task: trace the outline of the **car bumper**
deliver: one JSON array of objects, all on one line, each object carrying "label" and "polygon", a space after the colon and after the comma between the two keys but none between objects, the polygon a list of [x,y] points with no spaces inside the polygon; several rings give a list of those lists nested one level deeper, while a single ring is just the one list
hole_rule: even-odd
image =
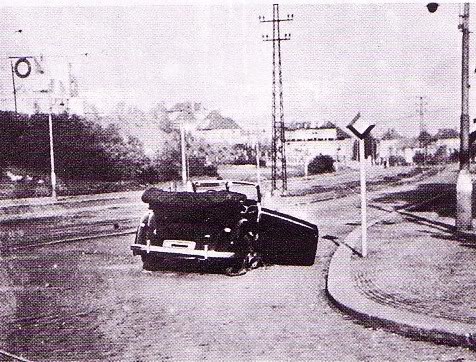
[{"label": "car bumper", "polygon": [[237,255],[233,252],[222,252],[211,250],[198,250],[185,248],[169,247],[139,244],[132,244],[131,249],[134,255],[153,255],[161,257],[170,258],[186,259],[207,260],[207,259],[214,260],[227,260],[234,259]]}]

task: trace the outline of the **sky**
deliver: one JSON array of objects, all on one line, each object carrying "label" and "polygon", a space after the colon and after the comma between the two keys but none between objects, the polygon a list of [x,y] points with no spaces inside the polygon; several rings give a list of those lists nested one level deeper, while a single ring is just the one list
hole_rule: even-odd
[{"label": "sky", "polygon": [[[161,102],[169,106],[182,101],[201,102],[207,109],[216,109],[245,127],[260,126],[266,127],[271,124],[272,44],[261,40],[263,34],[272,34],[272,24],[259,22],[258,16],[272,17],[272,5],[218,0],[210,5],[174,4],[147,6],[53,6],[1,6],[0,39],[0,91],[4,108],[13,108],[11,70],[8,55],[43,55],[49,69],[62,68],[71,61],[79,82],[80,96],[104,112],[114,111],[115,106],[122,101],[146,110]],[[425,120],[428,130],[435,133],[438,128],[459,126],[461,95],[461,33],[458,28],[460,5],[443,3],[435,14],[428,13],[424,3],[407,4],[300,4],[292,2],[280,5],[280,15],[294,14],[294,21],[281,23],[281,33],[292,33],[291,41],[282,42],[282,57],[284,116],[286,122],[308,122],[319,124],[330,121],[344,128],[358,112],[376,126],[377,135],[392,127],[407,135],[419,132],[418,104],[420,95],[425,97]],[[474,81],[475,61],[471,51],[470,81]],[[476,25],[472,18],[469,29],[474,29]],[[471,95],[471,104],[475,104],[476,96]]]}]

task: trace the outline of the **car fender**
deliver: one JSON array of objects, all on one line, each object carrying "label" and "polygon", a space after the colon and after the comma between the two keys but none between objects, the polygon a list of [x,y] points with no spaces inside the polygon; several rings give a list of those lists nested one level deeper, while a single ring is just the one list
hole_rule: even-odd
[{"label": "car fender", "polygon": [[156,220],[154,212],[151,210],[144,215],[143,215],[140,221],[139,225],[137,229],[135,241],[136,244],[146,244],[147,240],[151,239],[156,226],[155,223]]}]

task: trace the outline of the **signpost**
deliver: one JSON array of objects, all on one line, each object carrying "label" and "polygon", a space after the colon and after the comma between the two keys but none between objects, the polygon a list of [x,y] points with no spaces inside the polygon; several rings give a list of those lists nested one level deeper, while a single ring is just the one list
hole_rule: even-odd
[{"label": "signpost", "polygon": [[365,139],[369,136],[370,132],[375,126],[374,124],[370,124],[361,119],[360,111],[347,127],[355,136],[359,142],[360,175],[361,199],[361,226],[362,234],[361,239],[362,257],[367,257],[367,212],[366,179],[366,167],[365,144]]},{"label": "signpost", "polygon": [[184,109],[179,109],[177,110],[171,110],[166,113],[173,113],[180,112],[180,114],[174,119],[174,123],[175,127],[179,126],[180,134],[181,156],[181,170],[182,182],[184,189],[187,185],[188,175],[187,159],[186,152],[186,147],[185,126]]},{"label": "signpost", "polygon": [[261,180],[260,161],[260,153],[259,142],[258,138],[257,138],[255,146],[256,156],[256,161],[257,177],[257,181],[258,185],[261,185]]}]

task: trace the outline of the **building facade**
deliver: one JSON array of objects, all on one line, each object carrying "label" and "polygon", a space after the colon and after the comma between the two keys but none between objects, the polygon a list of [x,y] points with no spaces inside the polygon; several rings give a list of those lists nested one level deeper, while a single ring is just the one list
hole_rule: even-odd
[{"label": "building facade", "polygon": [[287,163],[291,165],[301,165],[308,162],[317,156],[322,155],[326,155],[331,156],[336,162],[345,162],[352,159],[353,151],[353,140],[350,135],[332,123],[329,122],[319,127],[313,127],[305,123],[297,124],[286,129],[286,155]]},{"label": "building facade", "polygon": [[196,128],[194,131],[194,135],[205,143],[212,144],[241,144],[249,142],[246,134],[238,124],[232,119],[228,117],[224,117],[217,111],[211,111]]}]

